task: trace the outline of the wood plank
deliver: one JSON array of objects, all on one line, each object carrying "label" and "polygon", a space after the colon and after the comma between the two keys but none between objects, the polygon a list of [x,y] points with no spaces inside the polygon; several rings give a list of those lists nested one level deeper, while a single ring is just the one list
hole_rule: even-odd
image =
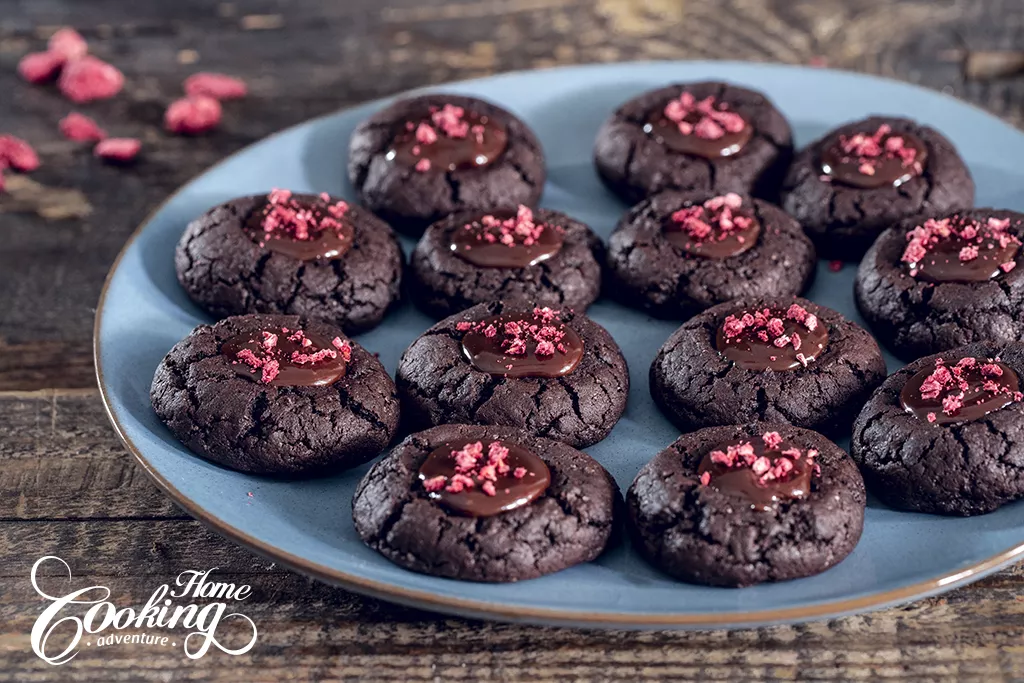
[{"label": "wood plank", "polygon": [[[921,680],[1024,679],[1024,572],[1019,565],[974,585],[911,606],[815,624],[740,631],[628,633],[526,627],[450,619],[365,598],[301,577],[229,543],[185,516],[155,488],[114,436],[92,384],[91,324],[103,277],[129,233],[174,189],[217,160],[281,128],[350,104],[423,85],[517,69],[632,59],[742,59],[828,65],[890,75],[955,94],[1024,125],[1024,74],[967,68],[970,59],[1007,60],[1024,49],[1019,0],[833,0],[759,3],[740,0],[418,0],[280,3],[275,0],[90,2],[0,0],[0,131],[17,133],[37,145],[45,165],[30,178],[50,190],[41,206],[39,190],[25,184],[0,198],[0,302],[0,547],[0,681],[51,681],[55,675],[80,680],[402,680],[682,680],[797,679],[849,680],[909,677]],[[211,655],[191,663],[179,652],[121,646],[83,652],[68,668],[53,670],[29,652],[27,632],[43,604],[26,580],[34,558],[50,553],[65,556],[82,582],[110,584],[119,603],[139,602],[182,569],[214,566],[255,588],[244,610],[260,627],[260,645],[244,658]],[[112,134],[141,136],[146,147],[140,163],[126,169],[98,164],[86,148],[58,139],[55,123],[73,107],[50,88],[29,87],[15,77],[14,66],[25,51],[40,49],[54,28],[65,23],[82,29],[94,53],[122,67],[128,80],[124,95],[114,100],[75,108],[96,117]],[[161,115],[187,75],[198,70],[228,71],[248,80],[252,97],[227,106],[222,131],[195,139],[170,136],[161,131]]]}]

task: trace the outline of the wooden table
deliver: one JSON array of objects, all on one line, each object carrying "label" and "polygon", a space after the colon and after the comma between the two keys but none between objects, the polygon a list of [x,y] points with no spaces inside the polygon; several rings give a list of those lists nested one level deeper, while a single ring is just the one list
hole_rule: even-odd
[{"label": "wooden table", "polygon": [[[723,58],[822,64],[895,76],[957,94],[1019,124],[1024,123],[1024,37],[1022,0],[883,1],[879,0],[429,0],[278,1],[54,0],[44,3],[0,0],[0,128],[36,143],[45,166],[0,197],[0,549],[0,681],[81,680],[504,679],[852,679],[906,676],[931,681],[955,677],[1005,679],[1024,677],[1024,572],[1016,567],[940,598],[862,616],[804,625],[729,632],[595,632],[480,623],[391,606],[302,578],[223,540],[183,514],[157,490],[121,446],[108,423],[94,385],[91,345],[94,308],[104,276],[127,236],[171,191],[217,160],[274,131],[350,104],[428,83],[559,64],[640,59]],[[44,604],[27,581],[32,563],[46,553],[63,556],[82,584],[108,584],[122,605],[140,601],[183,569],[217,566],[220,577],[254,586],[244,611],[260,626],[259,644],[239,658],[215,653],[193,662],[174,649],[128,647],[86,648],[62,670],[49,667],[30,651],[29,632]],[[17,79],[13,68],[25,51],[38,50],[55,27],[67,24],[80,28],[97,54],[124,69],[129,85],[118,99],[83,107],[114,134],[142,137],[146,156],[132,168],[98,164],[82,146],[59,139],[55,123],[73,107],[49,88],[30,87]],[[187,75],[203,68],[244,76],[253,96],[228,108],[222,131],[195,140],[162,133],[161,115]]]}]

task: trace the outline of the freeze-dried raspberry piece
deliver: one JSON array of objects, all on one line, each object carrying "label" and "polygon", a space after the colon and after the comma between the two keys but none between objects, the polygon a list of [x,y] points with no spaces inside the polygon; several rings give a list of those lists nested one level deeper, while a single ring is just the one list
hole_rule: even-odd
[{"label": "freeze-dried raspberry piece", "polygon": [[50,38],[48,44],[48,52],[61,58],[62,63],[82,58],[88,53],[88,46],[84,38],[74,29],[66,27],[58,30]]},{"label": "freeze-dried raspberry piece", "polygon": [[122,90],[124,83],[124,76],[117,68],[93,56],[86,56],[67,63],[62,71],[58,84],[62,93],[77,104],[100,99],[107,99],[116,95]]},{"label": "freeze-dried raspberry piece", "polygon": [[141,141],[133,138],[109,138],[99,142],[94,149],[94,155],[105,160],[124,162],[133,160],[138,154],[141,148]]},{"label": "freeze-dried raspberry piece", "polygon": [[36,170],[40,164],[39,157],[33,148],[25,141],[11,135],[0,135],[0,166],[8,166],[22,172],[30,172]]},{"label": "freeze-dried raspberry piece", "polygon": [[29,53],[19,61],[18,68],[18,73],[26,81],[37,84],[49,82],[55,78],[65,61],[62,56],[49,52]]},{"label": "freeze-dried raspberry piece", "polygon": [[243,98],[247,95],[247,87],[244,81],[224,74],[205,72],[201,72],[188,77],[184,83],[184,89],[186,94],[191,97],[204,96],[220,100]]},{"label": "freeze-dried raspberry piece", "polygon": [[222,109],[220,103],[214,98],[203,96],[192,96],[177,100],[170,105],[165,114],[165,126],[168,131],[179,134],[197,134],[209,131],[214,128],[220,123],[222,116]]},{"label": "freeze-dried raspberry piece", "polygon": [[59,126],[61,133],[68,139],[74,141],[98,141],[107,138],[107,133],[97,125],[95,121],[88,117],[76,112],[72,112],[59,122]]}]

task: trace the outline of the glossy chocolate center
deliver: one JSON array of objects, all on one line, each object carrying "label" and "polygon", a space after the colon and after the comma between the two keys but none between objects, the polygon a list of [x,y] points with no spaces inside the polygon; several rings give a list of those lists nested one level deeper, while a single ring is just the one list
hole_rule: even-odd
[{"label": "glossy chocolate center", "polygon": [[741,311],[727,317],[717,332],[715,343],[718,351],[742,368],[755,371],[782,371],[805,367],[820,356],[826,347],[829,339],[827,326],[798,305],[794,304],[788,310],[768,309]]},{"label": "glossy chocolate center", "polygon": [[224,341],[221,346],[221,353],[231,360],[232,366],[238,373],[259,382],[276,386],[317,386],[331,384],[344,376],[351,353],[350,343],[338,337],[331,339],[316,333],[284,328],[275,328],[255,333],[237,335]]},{"label": "glossy chocolate center", "polygon": [[520,206],[518,210],[497,211],[472,222],[456,226],[451,234],[450,250],[465,261],[480,267],[501,268],[523,268],[535,265],[551,257],[559,252],[564,242],[564,231],[560,226],[548,225],[534,221],[533,214],[528,207]]},{"label": "glossy chocolate center", "polygon": [[750,209],[742,207],[742,201],[738,195],[727,195],[709,200],[702,205],[685,207],[674,212],[663,223],[663,234],[668,242],[688,253],[707,258],[724,259],[744,253],[756,246],[761,230],[761,225]]},{"label": "glossy chocolate center", "polygon": [[926,421],[941,424],[976,420],[1021,399],[1018,375],[1004,363],[985,359],[965,358],[951,365],[937,363],[934,367],[919,371],[907,381],[900,393],[901,403],[905,410]]},{"label": "glossy chocolate center", "polygon": [[728,110],[727,104],[714,102],[711,97],[697,103],[690,97],[688,106],[679,104],[681,100],[674,100],[665,107],[652,111],[642,129],[657,142],[676,152],[711,159],[735,155],[743,149],[753,136],[753,128],[737,114]]},{"label": "glossy chocolate center", "polygon": [[813,450],[802,450],[787,442],[772,442],[772,446],[767,445],[762,437],[725,443],[710,451],[702,460],[698,467],[698,473],[707,485],[720,491],[746,499],[755,509],[770,510],[777,502],[803,498],[810,494],[812,476],[816,468],[814,460],[817,453]]},{"label": "glossy chocolate center", "polygon": [[475,323],[463,323],[465,334],[462,340],[463,352],[474,367],[483,372],[514,378],[536,377],[541,378],[553,378],[568,375],[582,359],[584,348],[583,341],[575,331],[558,318],[558,313],[543,308],[532,312],[514,312],[490,317]]},{"label": "glossy chocolate center", "polygon": [[429,496],[455,512],[474,517],[486,517],[522,507],[543,495],[551,481],[549,468],[536,454],[514,443],[503,441],[473,441],[468,440],[447,443],[431,452],[419,470],[419,477]]},{"label": "glossy chocolate center", "polygon": [[908,243],[902,258],[912,277],[931,282],[985,282],[1014,269],[1022,241],[1008,230],[1009,220],[991,219],[987,221],[977,221],[956,217],[940,219],[930,219],[908,233]]},{"label": "glossy chocolate center", "polygon": [[273,191],[263,205],[252,211],[243,225],[243,229],[248,236],[261,247],[303,261],[336,259],[348,252],[353,242],[353,228],[344,216],[348,209],[344,201],[331,202],[329,197],[316,199],[306,197],[298,198],[285,191]]},{"label": "glossy chocolate center", "polygon": [[506,127],[492,117],[451,105],[433,109],[422,117],[405,122],[393,138],[387,157],[397,163],[412,167],[421,172],[433,170],[444,172],[484,167],[490,164],[504,152],[508,144],[508,133]]},{"label": "glossy chocolate center", "polygon": [[921,173],[927,158],[927,147],[917,136],[907,133],[894,134],[887,125],[883,125],[877,131],[841,136],[823,151],[821,159],[822,170],[836,181],[856,188],[870,189],[901,184]]}]

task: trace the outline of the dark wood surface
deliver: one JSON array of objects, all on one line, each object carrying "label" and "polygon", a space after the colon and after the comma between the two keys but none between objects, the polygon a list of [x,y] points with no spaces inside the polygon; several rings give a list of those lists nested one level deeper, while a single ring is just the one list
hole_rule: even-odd
[{"label": "dark wood surface", "polygon": [[[35,2],[0,0],[0,128],[35,143],[45,165],[30,177],[13,179],[0,201],[0,673],[0,681],[71,680],[353,680],[796,679],[1018,679],[1024,676],[1024,570],[1012,568],[971,586],[905,607],[826,622],[741,631],[628,633],[525,627],[446,618],[365,598],[306,579],[224,541],[184,515],[159,492],[121,446],[108,424],[94,385],[91,344],[94,309],[105,274],[129,233],[175,188],[217,160],[275,130],[350,104],[428,83],[561,64],[641,59],[720,58],[822,64],[889,75],[961,96],[1018,124],[1024,123],[1024,4],[1019,0],[959,0],[921,1],[840,0],[462,0],[332,1],[66,0]],[[109,584],[117,597],[137,602],[184,568],[218,566],[220,575],[254,587],[245,611],[261,628],[258,645],[242,658],[213,653],[193,663],[176,650],[117,646],[82,652],[70,665],[54,670],[29,651],[29,631],[43,604],[27,581],[32,562],[51,552],[64,558],[83,581]],[[82,107],[114,134],[142,137],[146,154],[136,166],[121,168],[99,165],[83,147],[59,139],[55,123],[73,108],[50,88],[30,87],[16,78],[14,67],[25,52],[40,49],[54,28],[68,23],[83,31],[95,53],[125,70],[127,90],[115,100]],[[162,133],[161,114],[187,74],[203,69],[231,72],[250,82],[252,97],[229,106],[220,132],[195,140]]]}]

